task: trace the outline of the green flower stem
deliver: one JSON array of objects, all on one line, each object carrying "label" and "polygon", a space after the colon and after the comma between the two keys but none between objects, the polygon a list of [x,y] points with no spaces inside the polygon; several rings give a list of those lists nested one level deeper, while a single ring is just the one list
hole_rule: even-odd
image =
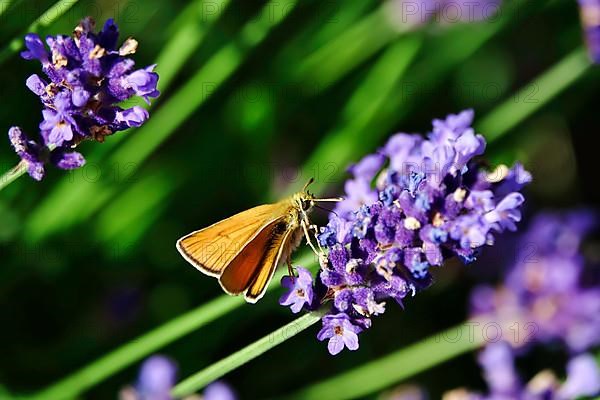
[{"label": "green flower stem", "polygon": [[173,388],[172,395],[178,398],[191,394],[264,353],[291,338],[319,321],[324,313],[321,311],[315,311],[304,315],[274,331],[255,342],[211,365],[182,381]]},{"label": "green flower stem", "polygon": [[467,322],[449,329],[385,356],[328,379],[307,387],[285,398],[298,399],[319,399],[338,400],[356,398],[362,398],[372,393],[387,387],[460,355],[479,348],[484,342],[483,335],[475,334],[472,324]]},{"label": "green flower stem", "polygon": [[[36,394],[31,398],[40,400],[51,399],[69,399],[78,397],[80,394],[118,372],[188,334],[205,326],[224,315],[246,304],[242,298],[223,295],[172,320],[116,349]],[[306,253],[293,264],[316,267],[313,253]],[[278,282],[287,271],[281,268],[266,291],[272,292],[280,286],[272,282]]]},{"label": "green flower stem", "polygon": [[488,141],[496,140],[530,116],[570,86],[587,72],[592,65],[587,55],[585,48],[579,47],[545,72],[523,87],[482,119],[476,126],[479,131],[484,133]]},{"label": "green flower stem", "polygon": [[20,161],[17,165],[5,173],[0,177],[0,191],[2,190],[27,172],[27,163],[24,161]]},{"label": "green flower stem", "polygon": [[23,35],[30,32],[37,33],[41,30],[40,29],[49,26],[60,17],[63,15],[76,4],[80,0],[60,0],[55,3],[41,15],[29,26],[24,34],[14,39],[0,51],[0,65],[10,58],[14,54],[23,48],[24,42]]},{"label": "green flower stem", "polygon": [[[102,162],[105,166],[121,168],[127,167],[128,175],[134,174],[144,161],[186,121],[240,66],[252,49],[262,42],[272,28],[279,24],[287,14],[281,12],[269,13],[268,10],[285,10],[289,13],[296,4],[296,0],[271,0],[263,9],[263,16],[250,21],[242,28],[239,39],[225,46],[206,62],[202,68],[193,76],[155,112],[149,120]],[[66,180],[57,188],[51,192],[30,216],[25,226],[25,236],[29,241],[35,242],[52,233],[66,229],[90,216],[100,209],[120,190],[119,180],[88,181],[83,177],[75,183],[71,180]],[[60,203],[60,207],[55,206]]]}]

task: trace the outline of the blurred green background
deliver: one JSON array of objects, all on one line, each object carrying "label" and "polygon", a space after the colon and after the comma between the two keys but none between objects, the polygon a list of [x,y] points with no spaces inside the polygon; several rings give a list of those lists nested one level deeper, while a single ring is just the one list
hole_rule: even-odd
[{"label": "blurred green background", "polygon": [[[581,73],[566,68],[549,81],[534,80],[583,45],[576,2],[531,0],[505,3],[498,16],[483,22],[434,21],[406,32],[407,25],[394,26],[393,8],[377,0],[323,1],[180,1],[148,0],[80,1],[41,32],[46,34],[69,33],[83,16],[91,15],[99,22],[115,17],[124,38],[132,35],[141,43],[135,58],[139,66],[157,63],[162,95],[152,106],[150,122],[142,128],[115,135],[102,145],[86,143],[80,147],[89,162],[84,168],[71,172],[52,170],[41,184],[24,177],[0,193],[0,384],[15,392],[29,392],[47,385],[131,339],[221,294],[218,284],[189,266],[174,250],[176,238],[246,208],[285,195],[315,176],[320,194],[341,194],[347,164],[381,145],[393,132],[428,132],[432,118],[474,107],[483,134],[493,139],[487,155],[491,163],[523,161],[536,177],[528,192],[528,210],[598,203],[596,138],[599,71],[587,65]],[[465,320],[469,290],[478,280],[495,278],[475,273],[493,268],[494,256],[466,268],[454,264],[436,272],[437,285],[407,302],[407,311],[392,306],[361,339],[361,351],[330,357],[324,344],[316,342],[316,326],[225,377],[243,398],[251,399],[280,396],[383,355]],[[291,320],[289,309],[277,305],[278,289],[256,305],[242,307],[159,351],[176,359],[183,378]],[[35,133],[41,117],[39,100],[23,84],[31,73],[39,73],[39,65],[14,56],[2,58],[0,128],[5,133],[13,124]],[[467,354],[412,379],[430,390],[432,398],[457,386],[484,387],[473,354]],[[53,1],[0,1],[0,49],[22,33]],[[87,392],[82,398],[99,399],[114,398],[121,387],[135,380],[137,365],[124,370]],[[7,140],[0,142],[1,173],[18,161]],[[501,104],[510,105],[506,115],[483,120]],[[557,96],[546,96],[563,79],[569,82]],[[527,107],[536,109],[521,118],[514,115]],[[326,215],[316,211],[314,221],[324,223]],[[551,359],[539,358],[542,367],[553,366]]]}]

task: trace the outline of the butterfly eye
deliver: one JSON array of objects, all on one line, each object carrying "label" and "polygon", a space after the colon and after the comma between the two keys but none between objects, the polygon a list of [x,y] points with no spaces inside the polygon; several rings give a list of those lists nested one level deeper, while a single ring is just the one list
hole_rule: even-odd
[{"label": "butterfly eye", "polygon": [[306,211],[311,208],[312,205],[310,200],[301,200],[301,204],[302,210]]}]

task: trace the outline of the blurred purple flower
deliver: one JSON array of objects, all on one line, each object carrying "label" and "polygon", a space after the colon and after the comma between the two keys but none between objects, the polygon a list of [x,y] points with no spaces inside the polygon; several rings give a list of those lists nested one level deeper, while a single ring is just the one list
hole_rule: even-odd
[{"label": "blurred purple flower", "polygon": [[168,400],[172,399],[170,392],[176,381],[176,377],[177,369],[173,361],[163,356],[157,355],[149,358],[143,363],[138,377],[138,381],[136,385],[139,400]]},{"label": "blurred purple flower", "polygon": [[[170,393],[176,382],[177,374],[177,368],[174,362],[167,357],[160,355],[154,355],[145,360],[141,366],[136,385],[122,389],[119,396],[120,400],[172,400],[173,398]],[[202,398],[205,400],[236,400],[237,396],[231,387],[222,381],[217,381],[208,385],[205,389]]]},{"label": "blurred purple flower", "polygon": [[521,381],[513,367],[514,358],[511,347],[501,341],[500,343],[487,346],[484,349],[479,355],[478,361],[484,370],[484,376],[491,392],[497,395],[505,396],[506,398],[517,397],[517,393],[521,385]]},{"label": "blurred purple flower", "polygon": [[514,354],[509,345],[503,342],[487,345],[480,355],[479,360],[484,372],[484,377],[488,385],[489,395],[483,395],[462,389],[452,391],[445,394],[443,399],[466,400],[507,400],[512,399],[535,400],[568,400],[586,396],[593,396],[600,393],[600,371],[594,357],[588,354],[582,354],[571,359],[568,363],[566,380],[562,383],[552,371],[546,370],[540,372],[536,375],[525,385],[521,383],[514,365]]},{"label": "blurred purple flower", "polygon": [[[514,230],[521,217],[520,211],[524,198],[519,192],[512,192],[497,196],[497,190],[505,185],[504,179],[509,173],[491,180],[474,158],[485,149],[485,140],[470,127],[474,116],[472,109],[456,115],[450,115],[444,120],[433,120],[433,130],[426,137],[396,133],[378,153],[366,157],[348,171],[353,175],[346,183],[346,198],[338,204],[326,227],[321,229],[317,241],[328,251],[315,282],[315,289],[324,287],[322,300],[333,300],[331,313],[323,319],[323,329],[319,334],[319,339],[334,338],[333,327],[348,325],[356,327],[347,338],[347,347],[359,346],[354,336],[371,325],[371,317],[384,313],[387,300],[393,300],[402,306],[405,297],[429,286],[432,281],[430,266],[439,266],[450,257],[457,256],[466,262],[474,261],[481,247],[494,242],[494,234],[506,229]],[[286,301],[286,305],[293,304],[295,312],[308,302],[295,298]],[[337,354],[345,346],[330,342],[329,351]],[[520,180],[524,185],[531,179],[530,175]],[[308,283],[307,279],[302,285],[303,291]],[[356,183],[361,185],[357,196]],[[339,328],[339,332],[349,331]]]},{"label": "blurred purple flower", "polygon": [[[127,56],[136,52],[138,42],[131,38],[127,39],[121,47],[117,49],[118,28],[112,19],[107,20],[101,32],[93,33],[95,22],[90,18],[86,18],[76,27],[72,36],[59,35],[46,37],[47,48],[38,35],[32,33],[25,36],[25,50],[21,54],[25,60],[39,60],[48,79],[46,81],[36,74],[31,75],[26,82],[27,87],[39,97],[44,107],[43,120],[39,126],[43,144],[33,145],[39,141],[28,140],[28,151],[16,151],[22,160],[28,164],[28,172],[36,181],[44,177],[44,164],[49,161],[62,170],[77,168],[84,164],[83,156],[71,150],[84,140],[104,141],[106,136],[133,127],[139,127],[149,118],[148,112],[139,106],[123,109],[118,104],[134,96],[141,96],[146,102],[159,95],[157,88],[158,76],[154,71],[154,65],[140,69],[134,69],[135,62]],[[52,159],[46,155],[51,152],[60,153]]]},{"label": "blurred purple flower", "polygon": [[567,378],[559,391],[560,398],[565,399],[570,399],[585,396],[592,396],[600,393],[600,371],[595,357],[589,354],[582,354],[568,361],[567,368]]},{"label": "blurred purple flower", "polygon": [[203,400],[237,400],[237,395],[229,385],[221,381],[217,381],[210,384],[206,387],[203,393]]},{"label": "blurred purple flower", "polygon": [[[598,283],[586,277],[586,261],[579,251],[580,244],[596,223],[597,217],[592,211],[580,210],[566,213],[542,213],[534,218],[528,231],[521,236],[525,249],[510,270],[502,286],[496,289],[488,286],[481,286],[475,289],[471,300],[473,317],[480,319],[490,319],[507,326],[515,322],[529,323],[534,330],[526,339],[544,342],[563,341],[572,352],[584,351],[600,342],[600,289]],[[515,347],[526,344],[516,340]]]},{"label": "blurred purple flower", "polygon": [[585,41],[587,46],[590,59],[595,63],[600,63],[600,18],[598,17],[600,14],[600,0],[578,0],[580,13],[580,18]]}]

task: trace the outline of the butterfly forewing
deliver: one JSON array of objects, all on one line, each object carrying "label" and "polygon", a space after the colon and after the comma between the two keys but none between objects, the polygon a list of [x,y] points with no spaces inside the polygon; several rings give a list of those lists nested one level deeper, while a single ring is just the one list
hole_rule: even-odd
[{"label": "butterfly forewing", "polygon": [[289,206],[283,203],[277,203],[258,206],[242,212],[212,225],[206,228],[192,233],[180,239],[177,243],[177,248],[184,258],[201,271],[212,276],[220,276],[225,269],[242,250],[249,243],[265,228],[288,212]]}]

